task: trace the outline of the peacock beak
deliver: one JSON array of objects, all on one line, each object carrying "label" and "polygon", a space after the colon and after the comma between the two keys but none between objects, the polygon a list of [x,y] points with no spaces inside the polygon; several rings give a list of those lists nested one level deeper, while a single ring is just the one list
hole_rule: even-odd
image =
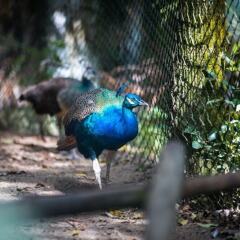
[{"label": "peacock beak", "polygon": [[143,100],[141,99],[139,102],[140,107],[141,106],[145,106],[149,107],[149,104]]}]

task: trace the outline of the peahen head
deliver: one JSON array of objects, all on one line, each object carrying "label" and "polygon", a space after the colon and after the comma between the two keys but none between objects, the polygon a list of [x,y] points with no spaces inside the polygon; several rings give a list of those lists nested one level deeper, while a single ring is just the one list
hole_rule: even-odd
[{"label": "peahen head", "polygon": [[127,109],[132,109],[139,106],[148,106],[148,104],[142,99],[141,98],[141,97],[135,94],[129,93],[127,94],[126,94],[124,99],[123,106],[124,107],[129,108]]}]

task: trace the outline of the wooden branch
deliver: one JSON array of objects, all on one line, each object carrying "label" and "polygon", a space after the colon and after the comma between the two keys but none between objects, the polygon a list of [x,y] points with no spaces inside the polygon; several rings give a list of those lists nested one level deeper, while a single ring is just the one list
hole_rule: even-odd
[{"label": "wooden branch", "polygon": [[[78,194],[62,196],[38,197],[9,202],[11,203],[0,203],[0,213],[6,212],[10,210],[16,212],[21,212],[21,216],[36,218],[43,217],[53,217],[77,214],[84,212],[105,211],[111,209],[121,209],[131,207],[136,207],[145,208],[150,189],[149,185],[145,186],[132,186],[123,186],[117,189],[105,189],[101,191],[83,192]],[[184,198],[195,196],[201,194],[208,194],[221,191],[228,191],[240,187],[240,172],[236,173],[231,173],[222,175],[207,177],[201,177],[185,180],[182,196]]]},{"label": "wooden branch", "polygon": [[202,194],[211,194],[216,192],[225,191],[229,191],[240,187],[240,172],[235,172],[237,173],[220,174],[220,175],[204,177],[196,177],[191,179],[187,179],[185,182],[183,190],[183,198],[191,197]]},{"label": "wooden branch", "polygon": [[138,207],[143,208],[143,205],[146,201],[147,194],[146,193],[146,187],[138,186],[126,186],[119,189],[107,189],[100,191],[98,190],[85,192],[77,194],[71,194],[63,196],[50,196],[25,198],[25,199],[2,203],[0,205],[0,214],[1,212],[0,221],[2,216],[9,216],[10,219],[6,222],[11,222],[11,218],[15,219],[19,219],[20,223],[24,219],[30,219],[47,218],[70,215],[73,215],[85,212],[105,211],[113,209],[121,209],[134,207],[132,208]]}]

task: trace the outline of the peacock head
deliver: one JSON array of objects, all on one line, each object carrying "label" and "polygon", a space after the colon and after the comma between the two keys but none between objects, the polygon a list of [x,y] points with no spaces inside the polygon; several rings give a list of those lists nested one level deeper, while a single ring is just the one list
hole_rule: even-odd
[{"label": "peacock head", "polygon": [[127,95],[126,93],[123,103],[123,107],[125,107],[129,109],[132,109],[139,106],[150,106],[142,99],[141,98],[141,97],[135,94],[129,93]]}]

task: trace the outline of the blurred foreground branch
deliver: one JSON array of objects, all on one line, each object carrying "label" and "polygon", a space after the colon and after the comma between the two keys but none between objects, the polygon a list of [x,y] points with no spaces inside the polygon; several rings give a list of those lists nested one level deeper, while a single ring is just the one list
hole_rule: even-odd
[{"label": "blurred foreground branch", "polygon": [[184,146],[175,142],[171,142],[173,143],[168,144],[166,148],[163,152],[160,158],[160,162],[157,173],[153,179],[152,184],[152,189],[149,194],[149,198],[147,210],[149,221],[148,229],[147,234],[147,239],[154,240],[167,240],[175,228],[176,218],[175,207],[176,203],[180,198],[182,190],[185,156],[186,156]]},{"label": "blurred foreground branch", "polygon": [[202,194],[211,194],[216,192],[225,191],[229,191],[240,187],[240,172],[235,172],[237,173],[220,174],[220,175],[204,177],[196,177],[191,179],[187,179],[185,182],[183,189],[183,198],[191,197],[194,196]]},{"label": "blurred foreground branch", "polygon": [[[0,212],[7,211],[19,211],[27,217],[32,217],[36,218],[43,217],[55,217],[65,215],[78,214],[84,212],[103,211],[111,209],[119,209],[131,207],[139,207],[144,208],[150,188],[148,184],[147,186],[123,186],[116,189],[105,189],[101,191],[85,192],[73,195],[44,197],[38,197],[20,200],[9,203],[0,203]],[[185,180],[183,187],[182,198],[190,197],[201,194],[208,194],[221,191],[228,191],[240,187],[240,173],[227,173],[229,174],[207,177],[199,177],[187,180]]]}]

